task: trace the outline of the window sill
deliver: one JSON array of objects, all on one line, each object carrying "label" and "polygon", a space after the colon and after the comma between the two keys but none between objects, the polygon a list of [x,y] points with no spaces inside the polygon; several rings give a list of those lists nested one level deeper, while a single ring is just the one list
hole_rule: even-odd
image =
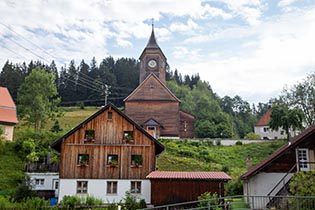
[{"label": "window sill", "polygon": [[81,167],[86,167],[90,165],[88,164],[79,164],[76,166]]},{"label": "window sill", "polygon": [[131,165],[131,168],[142,168],[142,165]]},{"label": "window sill", "polygon": [[111,165],[106,165],[106,167],[111,168],[118,168],[119,165],[115,166]]}]

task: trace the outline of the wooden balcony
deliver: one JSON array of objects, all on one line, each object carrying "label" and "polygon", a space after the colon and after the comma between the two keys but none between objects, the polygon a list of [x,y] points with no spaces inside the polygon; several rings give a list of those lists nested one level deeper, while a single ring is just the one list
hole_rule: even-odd
[{"label": "wooden balcony", "polygon": [[24,170],[25,172],[34,173],[42,173],[55,172],[59,172],[59,164],[53,163],[54,164],[38,163],[26,163],[25,166]]}]

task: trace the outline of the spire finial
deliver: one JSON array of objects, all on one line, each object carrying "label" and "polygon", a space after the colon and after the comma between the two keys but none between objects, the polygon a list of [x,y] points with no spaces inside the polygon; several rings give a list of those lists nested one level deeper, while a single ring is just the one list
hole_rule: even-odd
[{"label": "spire finial", "polygon": [[152,25],[152,31],[154,28],[154,18],[151,19]]}]

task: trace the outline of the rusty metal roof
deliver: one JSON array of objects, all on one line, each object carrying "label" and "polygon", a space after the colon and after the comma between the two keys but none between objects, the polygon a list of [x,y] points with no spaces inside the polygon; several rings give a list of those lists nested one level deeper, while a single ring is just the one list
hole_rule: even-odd
[{"label": "rusty metal roof", "polygon": [[179,179],[198,180],[224,180],[226,181],[231,180],[231,177],[229,176],[224,172],[189,172],[171,171],[154,171],[149,174],[146,178],[151,179]]}]

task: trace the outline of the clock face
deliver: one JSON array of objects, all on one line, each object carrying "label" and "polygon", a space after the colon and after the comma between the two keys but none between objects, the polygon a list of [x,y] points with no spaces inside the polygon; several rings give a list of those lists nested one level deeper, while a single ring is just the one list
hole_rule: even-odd
[{"label": "clock face", "polygon": [[152,59],[152,61],[151,59],[148,63],[148,66],[151,68],[153,68],[157,66],[157,62],[156,61]]}]

